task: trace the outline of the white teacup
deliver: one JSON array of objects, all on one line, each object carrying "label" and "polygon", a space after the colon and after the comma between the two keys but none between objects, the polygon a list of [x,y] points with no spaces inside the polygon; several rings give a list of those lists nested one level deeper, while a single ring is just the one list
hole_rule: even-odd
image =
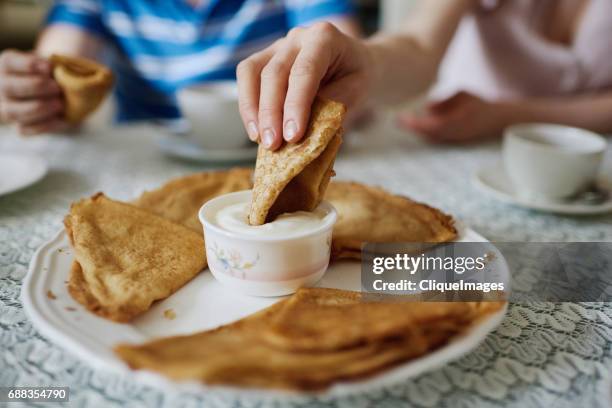
[{"label": "white teacup", "polygon": [[177,93],[179,105],[183,115],[190,123],[192,140],[196,141],[204,148],[225,150],[243,148],[251,144],[244,129],[238,108],[238,93],[236,83],[232,81],[221,81],[184,88]]},{"label": "white teacup", "polygon": [[606,147],[606,140],[598,134],[582,129],[559,125],[545,124],[521,124],[512,126],[505,130],[502,152],[505,169],[518,195],[528,199],[540,199],[557,200],[573,196],[588,188],[596,179]]}]

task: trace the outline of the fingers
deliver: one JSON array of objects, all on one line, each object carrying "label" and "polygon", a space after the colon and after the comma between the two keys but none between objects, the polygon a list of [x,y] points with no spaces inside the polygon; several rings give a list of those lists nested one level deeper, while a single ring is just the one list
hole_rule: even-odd
[{"label": "fingers", "polygon": [[320,37],[312,40],[307,40],[291,68],[283,111],[283,138],[289,142],[297,142],[303,137],[307,127],[311,107],[323,78],[330,63],[330,51],[325,45],[327,37]]},{"label": "fingers", "polygon": [[267,148],[273,150],[277,149],[282,143],[283,129],[283,108],[287,91],[288,82],[290,70],[299,50],[287,41],[274,55],[262,70],[261,75],[258,123],[262,144]]},{"label": "fingers", "polygon": [[413,132],[422,137],[431,143],[454,143],[467,141],[472,138],[466,137],[470,133],[462,121],[451,118],[445,116],[435,115],[415,116],[411,114],[402,114],[397,117],[398,126],[407,130]]},{"label": "fingers", "polygon": [[445,116],[432,114],[420,115],[415,115],[411,113],[405,113],[397,116],[397,123],[400,128],[413,132],[431,142],[436,143],[440,143],[452,138],[453,133],[458,126],[449,118]]},{"label": "fingers", "polygon": [[434,113],[442,113],[449,110],[455,109],[459,105],[463,103],[471,95],[466,92],[460,91],[445,99],[431,102],[427,104],[427,110]]},{"label": "fingers", "polygon": [[61,97],[61,90],[57,84],[51,77],[51,66],[50,62],[32,53],[26,53],[8,49],[0,54],[0,120],[17,123],[21,133],[32,134],[59,129],[61,120],[59,119],[64,109]]},{"label": "fingers", "polygon": [[14,50],[7,50],[0,54],[0,70],[7,73],[24,74],[39,74],[48,76],[51,72],[51,63],[47,60],[32,53],[21,52]]},{"label": "fingers", "polygon": [[[362,82],[360,92],[341,90],[339,85],[344,85],[348,88],[356,88],[356,84],[364,74],[367,79],[365,63],[367,51],[365,47],[360,47],[329,23],[319,23],[307,28],[293,29],[287,36],[265,51],[249,58],[239,65],[237,72],[241,115],[250,138],[254,140],[259,138],[265,147],[274,150],[283,143],[283,139],[289,142],[300,141],[306,130],[312,104],[323,81],[328,81],[327,88],[332,89],[331,83],[337,83],[338,100],[345,102],[347,98],[358,99],[354,95],[363,94],[367,87]],[[351,75],[357,71],[362,74]]]},{"label": "fingers", "polygon": [[61,90],[58,84],[51,78],[40,75],[8,75],[3,77],[0,83],[0,95],[11,98],[29,98],[46,97],[60,95]]},{"label": "fingers", "polygon": [[26,125],[22,124],[18,125],[18,129],[19,133],[23,136],[29,136],[47,133],[61,132],[66,130],[69,128],[69,124],[60,117],[51,118],[40,122],[33,123]]},{"label": "fingers", "polygon": [[275,46],[273,45],[264,50],[253,55],[239,64],[236,71],[238,88],[239,102],[239,108],[243,123],[249,137],[253,141],[258,141],[260,137],[258,125],[258,118],[260,91],[260,76],[262,70],[274,53]]},{"label": "fingers", "polygon": [[412,114],[406,113],[398,116],[397,121],[398,125],[402,128],[422,134],[434,137],[440,134],[443,130],[447,128],[447,121],[439,117],[434,115],[416,116]]},{"label": "fingers", "polygon": [[5,99],[0,102],[0,118],[8,122],[16,122],[23,125],[27,125],[57,116],[63,112],[64,106],[61,98],[50,98],[48,99],[18,100]]}]

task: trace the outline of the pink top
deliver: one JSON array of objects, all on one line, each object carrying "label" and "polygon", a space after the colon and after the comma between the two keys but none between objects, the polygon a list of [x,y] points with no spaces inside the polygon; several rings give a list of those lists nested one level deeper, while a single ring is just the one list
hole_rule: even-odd
[{"label": "pink top", "polygon": [[544,17],[555,0],[526,0],[482,1],[482,5],[468,15],[464,17],[442,63],[438,81],[431,94],[435,98],[444,98],[462,90],[490,99],[536,96],[550,96],[592,91],[612,87],[612,0],[590,0],[580,23],[572,45],[566,45],[552,42],[543,36]]}]

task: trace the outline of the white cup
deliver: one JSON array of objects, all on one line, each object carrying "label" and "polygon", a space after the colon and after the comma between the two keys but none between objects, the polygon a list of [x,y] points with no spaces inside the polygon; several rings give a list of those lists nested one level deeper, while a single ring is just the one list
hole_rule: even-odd
[{"label": "white cup", "polygon": [[229,205],[251,201],[252,190],[245,190],[220,196],[206,202],[199,211],[199,219],[203,226],[205,238],[205,248],[210,271],[219,282],[237,291],[253,296],[279,296],[294,293],[298,288],[313,285],[322,277],[327,269],[330,257],[332,232],[337,216],[336,209],[324,200],[319,206],[326,214],[322,224],[317,228],[304,233],[290,233],[283,237],[257,236],[229,231],[216,224],[215,216],[219,210]]},{"label": "white cup", "polygon": [[177,97],[181,111],[190,124],[191,139],[205,148],[221,150],[227,150],[248,147],[251,143],[244,129],[238,108],[238,93],[236,83],[232,81],[221,81],[184,88],[177,93]]},{"label": "white cup", "polygon": [[521,124],[508,127],[505,131],[502,151],[504,167],[517,194],[523,198],[534,199],[557,200],[570,197],[588,188],[596,179],[606,147],[606,140],[598,134],[582,129],[559,125],[545,124]]}]

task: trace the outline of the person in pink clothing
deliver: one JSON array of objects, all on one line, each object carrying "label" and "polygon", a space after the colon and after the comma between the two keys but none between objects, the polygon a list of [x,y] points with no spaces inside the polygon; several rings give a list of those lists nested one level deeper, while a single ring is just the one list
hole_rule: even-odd
[{"label": "person in pink clothing", "polygon": [[399,115],[398,122],[401,127],[419,133],[432,142],[467,142],[497,135],[508,125],[521,122],[549,122],[581,127],[604,133],[612,133],[612,0],[422,0],[399,33],[382,33],[365,40],[350,38],[326,23],[292,31],[288,36],[242,62],[237,69],[241,114],[247,129],[258,129],[249,133],[252,140],[260,139],[267,148],[275,149],[285,140],[295,142],[303,136],[312,102],[317,93],[344,102],[349,108],[356,108],[366,101],[377,104],[391,103],[410,99],[427,92],[429,101],[420,113],[406,112]]}]

